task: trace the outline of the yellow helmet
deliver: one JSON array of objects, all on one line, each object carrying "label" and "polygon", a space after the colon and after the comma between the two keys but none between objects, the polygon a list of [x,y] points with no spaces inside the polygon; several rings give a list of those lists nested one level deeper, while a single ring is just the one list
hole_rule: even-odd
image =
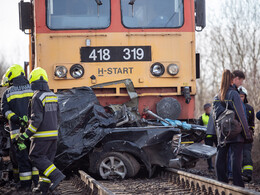
[{"label": "yellow helmet", "polygon": [[43,80],[47,82],[48,82],[48,78],[47,74],[45,70],[39,67],[35,69],[30,73],[29,77],[29,81],[30,85],[31,83],[39,80]]},{"label": "yellow helmet", "polygon": [[3,74],[1,85],[3,87],[9,87],[9,82],[8,78],[4,75]]},{"label": "yellow helmet", "polygon": [[25,73],[22,67],[23,66],[17,65],[19,64],[15,64],[10,67],[8,69],[5,74],[5,77],[9,80],[7,81],[11,81],[12,79],[22,75],[25,75]]}]

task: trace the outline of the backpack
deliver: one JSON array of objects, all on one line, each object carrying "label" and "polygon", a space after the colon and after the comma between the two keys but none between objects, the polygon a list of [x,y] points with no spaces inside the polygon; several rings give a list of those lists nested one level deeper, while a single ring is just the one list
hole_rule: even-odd
[{"label": "backpack", "polygon": [[228,141],[234,139],[237,135],[241,133],[242,129],[242,127],[239,121],[235,119],[235,114],[233,110],[229,110],[228,107],[228,102],[229,101],[225,100],[226,105],[226,109],[219,115],[218,119],[215,119],[216,129],[216,131],[218,139],[218,145],[220,145],[222,147],[226,145],[226,141]]}]

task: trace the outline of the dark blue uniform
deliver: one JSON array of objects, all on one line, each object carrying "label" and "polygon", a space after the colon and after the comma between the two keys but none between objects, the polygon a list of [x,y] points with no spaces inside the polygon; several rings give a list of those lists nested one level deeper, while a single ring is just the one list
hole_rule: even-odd
[{"label": "dark blue uniform", "polygon": [[59,178],[63,178],[65,177],[61,172],[53,163],[57,148],[58,129],[58,117],[59,115],[58,100],[57,96],[52,92],[49,89],[47,82],[43,81],[39,82],[32,82],[32,89],[37,89],[34,93],[31,103],[31,122],[27,130],[26,129],[26,134],[30,137],[32,141],[29,156],[35,166],[39,169],[40,173],[40,191],[47,193],[48,190],[51,183]]},{"label": "dark blue uniform", "polygon": [[35,168],[33,168],[29,159],[28,156],[29,141],[26,142],[27,148],[21,151],[15,147],[14,141],[15,137],[21,133],[20,130],[19,117],[28,116],[28,108],[29,102],[33,94],[31,87],[28,81],[23,75],[13,78],[13,85],[5,91],[3,95],[1,107],[3,115],[9,120],[11,142],[10,155],[14,170],[14,175],[19,173],[19,178],[21,182],[21,186],[24,188],[30,188],[33,175],[35,176],[35,182],[37,183],[38,174],[38,170]]},{"label": "dark blue uniform", "polygon": [[256,117],[259,121],[260,119],[260,111],[258,111],[256,115]]},{"label": "dark blue uniform", "polygon": [[[251,155],[252,147],[252,143],[245,143],[243,147],[243,153],[242,170],[243,176],[249,181],[251,181],[252,177],[253,167],[253,163]],[[246,109],[246,114],[249,128],[253,135],[255,124],[255,116],[253,107],[248,104],[244,104]]]}]

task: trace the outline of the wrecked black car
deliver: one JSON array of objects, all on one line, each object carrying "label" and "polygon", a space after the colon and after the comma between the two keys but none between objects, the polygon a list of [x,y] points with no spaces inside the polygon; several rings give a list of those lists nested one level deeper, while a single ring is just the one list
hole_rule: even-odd
[{"label": "wrecked black car", "polygon": [[203,127],[195,125],[187,125],[180,123],[172,124],[172,121],[161,120],[151,121],[139,117],[134,108],[137,102],[134,93],[131,93],[131,100],[123,105],[113,105],[109,108],[105,108],[100,105],[92,89],[88,87],[82,87],[60,92],[58,95],[61,115],[60,120],[58,148],[54,163],[67,174],[73,170],[84,169],[91,173],[99,175],[102,179],[108,179],[132,177],[138,173],[141,167],[147,170],[149,178],[151,177],[156,167],[156,166],[181,168],[182,167],[194,167],[199,158],[209,158],[217,152],[215,148],[198,143],[193,142],[200,142],[204,137],[206,129]]}]

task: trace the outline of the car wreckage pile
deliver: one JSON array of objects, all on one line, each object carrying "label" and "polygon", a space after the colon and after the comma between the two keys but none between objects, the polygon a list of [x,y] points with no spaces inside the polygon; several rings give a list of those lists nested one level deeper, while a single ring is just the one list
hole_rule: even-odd
[{"label": "car wreckage pile", "polygon": [[[73,170],[83,169],[104,179],[126,178],[133,177],[142,169],[147,171],[149,177],[151,177],[156,167],[190,168],[195,166],[199,158],[209,158],[216,154],[216,148],[199,143],[205,138],[206,128],[202,126],[189,124],[175,120],[162,118],[146,108],[145,112],[155,119],[151,120],[142,118],[138,112],[138,97],[134,90],[131,80],[125,79],[123,82],[126,86],[130,99],[130,101],[122,105],[111,105],[107,107],[101,106],[92,88],[105,86],[107,84],[98,85],[91,88],[87,87],[76,88],[62,91],[57,94],[59,99],[60,113],[60,120],[58,148],[55,159],[55,165],[69,175]],[[8,170],[8,167],[2,167],[1,171],[2,179]],[[2,134],[1,140],[6,139]],[[4,144],[3,140],[0,144]]]}]

